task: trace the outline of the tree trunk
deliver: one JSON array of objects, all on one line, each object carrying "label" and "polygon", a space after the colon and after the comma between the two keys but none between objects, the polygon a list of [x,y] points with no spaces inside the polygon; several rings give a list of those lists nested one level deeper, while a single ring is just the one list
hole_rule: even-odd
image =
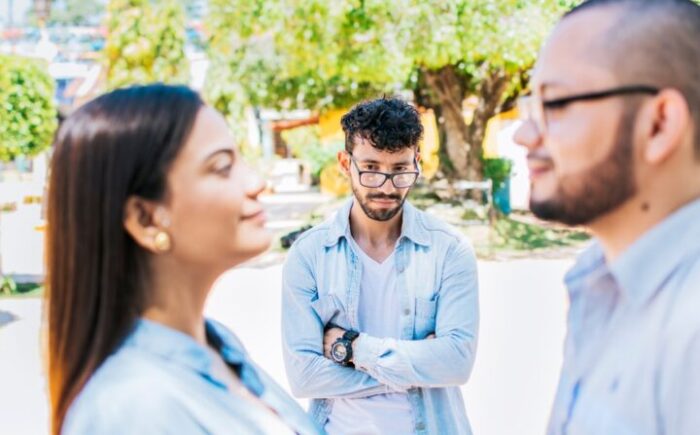
[{"label": "tree trunk", "polygon": [[502,70],[496,70],[486,73],[473,90],[478,99],[478,104],[474,112],[472,122],[467,126],[462,111],[462,103],[467,93],[468,78],[460,74],[455,65],[449,65],[436,70],[420,69],[418,88],[414,93],[419,104],[433,109],[438,119],[438,127],[440,135],[440,170],[448,176],[473,181],[483,180],[482,156],[483,152],[482,145],[489,119],[501,111],[504,104],[512,105],[512,101],[503,98],[511,78]]},{"label": "tree trunk", "polygon": [[480,83],[477,90],[478,104],[474,112],[472,121],[468,128],[468,140],[473,144],[478,144],[478,146],[471,146],[468,155],[472,177],[478,175],[481,180],[483,177],[482,159],[483,153],[482,145],[485,138],[486,128],[489,120],[494,116],[500,112],[503,100],[503,95],[507,88],[509,81],[509,77],[502,71],[492,71]]},{"label": "tree trunk", "polygon": [[435,110],[438,117],[438,126],[441,135],[440,152],[448,157],[450,164],[447,172],[457,177],[470,179],[468,155],[470,150],[468,139],[468,128],[464,120],[462,109],[462,104],[465,93],[464,82],[457,72],[455,66],[449,65],[436,70],[422,70],[426,85],[431,94],[434,105],[440,106]]}]

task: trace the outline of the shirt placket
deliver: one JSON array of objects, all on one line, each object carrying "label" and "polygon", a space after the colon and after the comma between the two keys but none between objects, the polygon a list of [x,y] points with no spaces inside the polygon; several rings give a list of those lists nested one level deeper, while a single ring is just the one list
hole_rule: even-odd
[{"label": "shirt placket", "polygon": [[[594,332],[596,336],[593,342],[582,346],[583,351],[576,355],[576,362],[572,371],[572,377],[574,381],[571,385],[563,422],[561,426],[561,434],[565,435],[569,433],[576,408],[579,403],[586,379],[591,376],[595,368],[595,362],[600,359],[604,349],[606,349],[613,338],[614,332],[619,326],[625,313],[618,300],[609,300],[608,307],[611,311],[607,322],[601,329]],[[611,274],[607,273],[596,281],[595,286],[606,287],[598,290],[609,294],[614,293],[619,294],[620,290]],[[585,322],[580,328],[587,329]],[[596,305],[596,301],[587,302]]]},{"label": "shirt placket", "polygon": [[354,251],[350,243],[346,240],[346,248],[350,258],[350,267],[348,279],[348,285],[346,297],[347,315],[351,328],[356,331],[359,331],[359,316],[358,312],[361,280],[363,271],[361,262],[358,256]]},{"label": "shirt placket", "polygon": [[396,248],[395,263],[397,274],[398,293],[401,305],[400,315],[401,333],[401,339],[410,340],[413,338],[413,324],[414,314],[411,308],[411,301],[412,299],[410,289],[406,280],[406,276],[405,272],[407,261],[406,256],[405,241],[401,240]]},{"label": "shirt placket", "polygon": [[[415,310],[411,307],[415,296],[406,280],[406,275],[405,271],[408,263],[408,250],[406,246],[408,242],[406,239],[401,239],[396,249],[396,257],[397,283],[399,286],[399,296],[401,300],[401,315],[402,339],[409,340],[413,340],[413,332],[415,320]],[[417,388],[411,388],[408,393],[409,402],[411,405],[414,423],[414,428],[415,434],[419,435],[426,434],[426,430],[427,426],[426,422],[421,389]]]}]

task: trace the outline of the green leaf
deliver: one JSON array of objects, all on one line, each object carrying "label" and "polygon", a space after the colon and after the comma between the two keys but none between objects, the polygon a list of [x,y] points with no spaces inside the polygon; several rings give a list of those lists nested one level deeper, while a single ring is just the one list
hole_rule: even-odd
[{"label": "green leaf", "polygon": [[4,110],[0,110],[0,161],[11,161],[20,156],[29,157],[34,156],[50,146],[57,124],[57,109],[54,102],[54,95],[55,91],[53,79],[49,76],[46,63],[41,61],[14,56],[0,55],[0,105]]}]

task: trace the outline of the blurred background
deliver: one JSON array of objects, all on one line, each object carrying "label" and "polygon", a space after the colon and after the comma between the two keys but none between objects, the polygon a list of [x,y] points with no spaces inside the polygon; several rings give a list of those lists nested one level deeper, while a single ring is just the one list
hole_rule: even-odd
[{"label": "blurred background", "polygon": [[423,175],[411,194],[411,202],[460,228],[472,241],[479,257],[482,315],[480,348],[474,375],[463,391],[476,434],[542,434],[557,380],[564,329],[566,299],[561,277],[589,236],[583,229],[569,229],[538,221],[527,210],[529,184],[524,151],[513,144],[512,135],[518,125],[517,98],[528,91],[529,77],[540,45],[559,16],[577,0],[0,0],[0,434],[46,433],[48,419],[40,344],[43,276],[44,201],[53,134],[61,121],[84,102],[116,87],[149,82],[188,84],[226,116],[243,155],[265,175],[268,187],[262,198],[270,217],[269,228],[277,236],[273,247],[263,256],[223,277],[215,289],[207,313],[232,327],[249,346],[251,353],[285,386],[280,349],[279,324],[280,269],[288,246],[302,230],[330,216],[349,193],[349,186],[336,167],[336,152],[344,147],[340,118],[356,102],[385,95],[402,97],[418,107],[426,133],[421,145]]}]

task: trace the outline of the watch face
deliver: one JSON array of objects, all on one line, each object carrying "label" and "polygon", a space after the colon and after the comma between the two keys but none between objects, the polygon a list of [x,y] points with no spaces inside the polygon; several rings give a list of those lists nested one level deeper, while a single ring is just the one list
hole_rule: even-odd
[{"label": "watch face", "polygon": [[341,342],[336,342],[338,343],[334,343],[331,349],[331,355],[335,362],[343,362],[347,355],[347,350],[345,344]]}]

